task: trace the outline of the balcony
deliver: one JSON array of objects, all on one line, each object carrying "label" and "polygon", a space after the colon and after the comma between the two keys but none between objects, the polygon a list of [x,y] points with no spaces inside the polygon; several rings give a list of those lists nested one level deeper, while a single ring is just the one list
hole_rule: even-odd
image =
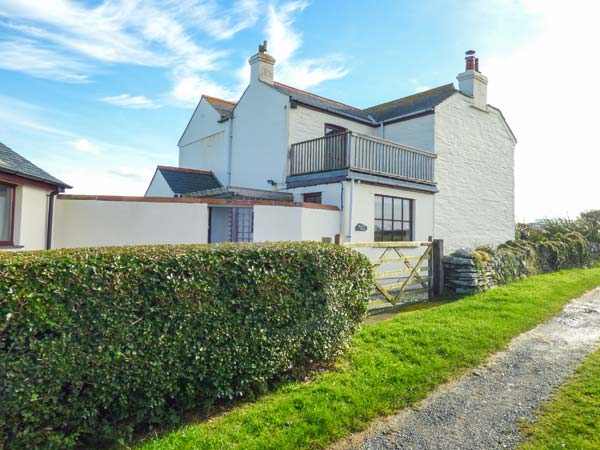
[{"label": "balcony", "polygon": [[344,169],[354,172],[358,172],[422,184],[435,185],[434,176],[434,168],[435,154],[415,149],[383,139],[348,131],[344,133],[314,139],[297,143],[291,145],[288,158],[288,177],[336,171]]}]

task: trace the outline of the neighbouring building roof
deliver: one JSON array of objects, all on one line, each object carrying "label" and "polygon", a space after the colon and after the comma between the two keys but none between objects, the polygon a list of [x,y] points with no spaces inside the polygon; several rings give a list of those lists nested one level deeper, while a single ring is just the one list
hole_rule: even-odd
[{"label": "neighbouring building roof", "polygon": [[71,186],[52,176],[4,144],[0,143],[0,171],[32,180],[42,182],[64,188],[71,188]]},{"label": "neighbouring building roof", "polygon": [[458,91],[457,91],[452,83],[445,85],[412,95],[395,100],[370,107],[365,109],[364,112],[369,114],[378,122],[409,115],[430,110]]},{"label": "neighbouring building roof", "polygon": [[167,183],[174,194],[184,194],[218,188],[222,186],[218,179],[214,175],[211,171],[207,171],[184,168],[165,166],[158,166],[156,171],[161,173]]},{"label": "neighbouring building roof", "polygon": [[233,111],[237,103],[205,95],[202,97],[204,97],[211,106],[216,109],[223,118],[229,117]]}]

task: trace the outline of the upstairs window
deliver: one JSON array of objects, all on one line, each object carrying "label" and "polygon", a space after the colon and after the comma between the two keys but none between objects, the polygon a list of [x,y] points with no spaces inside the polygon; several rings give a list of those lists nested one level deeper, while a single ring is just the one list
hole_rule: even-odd
[{"label": "upstairs window", "polygon": [[14,214],[15,192],[15,186],[6,184],[0,182],[0,245],[13,245],[13,228]]},{"label": "upstairs window", "polygon": [[324,136],[330,136],[346,132],[348,130],[345,128],[337,125],[331,124],[325,124],[325,129],[324,127],[325,132]]},{"label": "upstairs window", "polygon": [[379,195],[375,195],[375,221],[374,228],[375,232],[374,241],[409,241],[413,240],[413,232],[414,228],[413,219],[413,200],[397,197]]},{"label": "upstairs window", "polygon": [[304,193],[303,196],[303,202],[308,203],[316,203],[321,204],[322,202],[322,193],[320,192],[313,192],[309,193]]}]

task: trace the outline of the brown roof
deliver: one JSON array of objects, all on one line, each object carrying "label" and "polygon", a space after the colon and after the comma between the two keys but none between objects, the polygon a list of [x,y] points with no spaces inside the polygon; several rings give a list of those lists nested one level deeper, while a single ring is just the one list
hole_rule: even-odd
[{"label": "brown roof", "polygon": [[210,96],[204,95],[203,96],[211,106],[212,106],[220,113],[222,117],[228,117],[230,116],[237,103]]}]

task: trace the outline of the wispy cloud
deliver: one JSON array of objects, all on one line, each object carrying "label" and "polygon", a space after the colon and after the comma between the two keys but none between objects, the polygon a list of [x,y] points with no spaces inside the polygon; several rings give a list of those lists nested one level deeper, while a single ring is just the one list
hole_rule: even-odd
[{"label": "wispy cloud", "polygon": [[125,166],[121,166],[116,169],[109,170],[109,174],[139,182],[144,182],[148,183],[153,175],[152,171],[147,169],[142,169]]},{"label": "wispy cloud", "polygon": [[277,62],[276,69],[276,78],[285,83],[301,88],[310,88],[328,80],[340,78],[348,74],[348,69],[343,66],[342,59],[339,55],[330,55],[318,58],[302,58],[297,56],[297,52],[301,47],[303,40],[302,34],[294,28],[295,15],[303,11],[309,4],[304,1],[292,1],[278,5],[270,5],[267,20],[266,32],[269,43],[269,51],[275,58]]},{"label": "wispy cloud", "polygon": [[31,40],[25,39],[17,39],[10,41],[0,41],[0,69],[10,70],[23,72],[33,76],[55,80],[69,82],[84,82],[88,80],[89,66],[73,58],[61,54],[53,50],[44,47]]},{"label": "wispy cloud", "polygon": [[129,94],[122,94],[120,95],[103,97],[99,99],[102,102],[118,106],[135,109],[154,109],[162,107],[159,103],[144,96],[133,96]]}]

